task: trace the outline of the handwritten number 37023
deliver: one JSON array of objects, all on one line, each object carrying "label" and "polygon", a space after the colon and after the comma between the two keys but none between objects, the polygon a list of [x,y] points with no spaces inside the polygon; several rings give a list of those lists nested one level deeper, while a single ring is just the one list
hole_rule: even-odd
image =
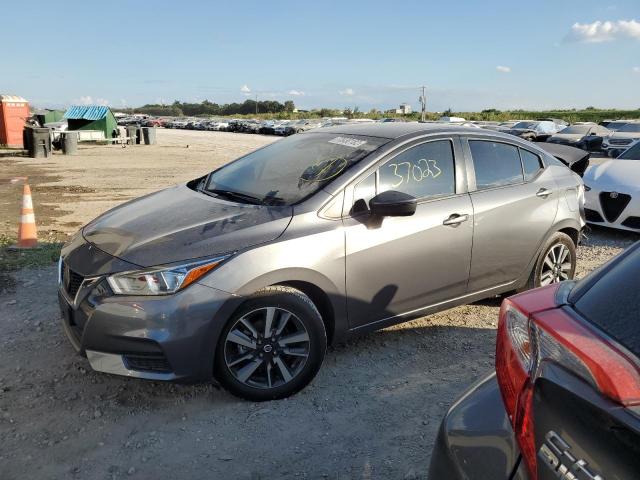
[{"label": "handwritten number 37023", "polygon": [[[428,178],[438,178],[442,173],[441,169],[437,166],[436,160],[430,159],[419,159],[416,163],[406,162],[394,163],[388,164],[388,167],[393,169],[394,176],[395,176],[399,179],[391,188],[395,188],[401,185],[406,181],[408,183],[412,181],[419,182]],[[405,168],[406,165],[406,174],[401,174]]]}]

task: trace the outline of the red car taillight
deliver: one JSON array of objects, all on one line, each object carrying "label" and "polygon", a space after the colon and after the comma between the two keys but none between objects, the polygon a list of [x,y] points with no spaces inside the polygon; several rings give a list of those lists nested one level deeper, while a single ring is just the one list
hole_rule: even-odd
[{"label": "red car taillight", "polygon": [[[503,301],[501,308],[498,329],[496,353],[496,373],[504,403],[524,460],[533,479],[537,478],[537,469],[533,411],[533,391],[535,381],[544,362],[553,362],[561,365],[583,379],[612,400],[624,406],[640,405],[640,368],[626,353],[609,341],[598,331],[583,321],[576,318],[562,308],[549,308],[549,294],[553,295],[558,286],[541,289]],[[536,295],[541,297],[542,310],[534,310]]]}]

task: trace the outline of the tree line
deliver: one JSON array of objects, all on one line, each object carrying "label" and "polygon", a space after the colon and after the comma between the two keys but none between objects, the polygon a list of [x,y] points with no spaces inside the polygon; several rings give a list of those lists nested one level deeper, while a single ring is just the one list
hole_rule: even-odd
[{"label": "tree line", "polygon": [[218,116],[237,115],[289,113],[295,111],[295,105],[293,101],[289,100],[283,103],[271,100],[257,101],[248,99],[241,103],[236,103],[220,104],[205,100],[200,103],[192,103],[176,101],[169,105],[161,104],[147,104],[140,107],[118,110],[129,113],[140,113],[157,116]]},{"label": "tree line", "polygon": [[[205,99],[202,103],[181,102],[177,100],[170,104],[147,104],[140,107],[124,109],[113,109],[127,113],[141,113],[156,116],[170,116],[174,117],[185,116],[247,116],[253,118],[277,118],[281,119],[302,118],[315,118],[343,116],[349,118],[368,118],[377,119],[385,117],[401,117],[407,120],[417,120],[421,117],[419,111],[408,115],[403,115],[372,109],[367,112],[360,111],[358,107],[346,107],[342,109],[334,109],[324,108],[294,113],[295,105],[293,101],[289,100],[283,103],[271,100],[258,101],[256,115],[256,100],[248,99],[241,103],[218,104]],[[499,121],[518,119],[560,118],[570,122],[583,121],[599,122],[608,119],[629,119],[640,118],[640,110],[599,109],[594,107],[588,107],[584,109],[564,109],[541,111],[535,111],[519,109],[502,111],[494,108],[485,109],[479,112],[455,112],[450,109],[443,112],[427,112],[426,120],[436,120],[441,116],[459,116],[471,120]]]}]

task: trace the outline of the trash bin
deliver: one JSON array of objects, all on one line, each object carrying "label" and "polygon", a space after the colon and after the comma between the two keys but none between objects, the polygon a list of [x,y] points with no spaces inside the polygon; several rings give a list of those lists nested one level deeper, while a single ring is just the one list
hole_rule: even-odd
[{"label": "trash bin", "polygon": [[68,131],[66,132],[61,132],[62,138],[62,150],[65,155],[76,155],[78,150],[78,133],[75,131]]},{"label": "trash bin", "polygon": [[144,127],[142,128],[144,143],[146,145],[151,145],[156,144],[156,128],[154,127]]},{"label": "trash bin", "polygon": [[127,137],[129,137],[128,144],[132,145],[136,144],[140,144],[140,135],[140,127],[136,125],[130,125],[128,126],[127,127]]},{"label": "trash bin", "polygon": [[32,134],[30,141],[29,156],[32,158],[46,158],[50,156],[52,151],[50,128],[35,128],[31,128]]},{"label": "trash bin", "polygon": [[23,143],[24,149],[28,151],[29,153],[32,151],[33,133],[33,127],[29,126],[25,126],[23,130]]}]

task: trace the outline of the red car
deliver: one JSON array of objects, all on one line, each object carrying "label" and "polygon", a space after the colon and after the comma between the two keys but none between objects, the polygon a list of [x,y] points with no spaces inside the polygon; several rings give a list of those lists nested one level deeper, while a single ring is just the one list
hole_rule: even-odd
[{"label": "red car", "polygon": [[501,307],[497,338],[495,373],[480,382],[455,403],[444,419],[433,452],[429,476],[431,480],[493,479],[516,480],[617,480],[640,479],[640,241],[626,251],[581,281],[555,284],[505,299]]}]

